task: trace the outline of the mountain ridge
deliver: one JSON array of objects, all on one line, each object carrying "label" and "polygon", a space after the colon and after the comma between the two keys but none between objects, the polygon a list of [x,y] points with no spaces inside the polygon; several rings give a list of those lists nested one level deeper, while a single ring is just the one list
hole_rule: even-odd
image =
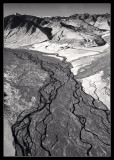
[{"label": "mountain ridge", "polygon": [[[27,15],[21,15],[17,13],[16,15],[10,15],[4,18],[4,30],[5,34],[4,38],[6,44],[13,43],[15,40],[18,45],[17,37],[25,35],[25,40],[24,42],[26,42],[26,39],[31,38],[32,42],[36,40],[37,43],[39,36],[42,40],[43,41],[48,40],[57,41],[57,38],[60,37],[62,32],[63,31],[70,32],[68,33],[72,35],[72,33],[75,35],[70,38],[67,39],[72,39],[74,38],[74,43],[79,41],[80,38],[81,42],[79,43],[84,43],[91,46],[92,45],[101,46],[106,44],[105,39],[104,41],[101,37],[102,34],[110,30],[110,25],[109,27],[110,21],[110,14],[97,15],[81,14],[75,14],[68,17],[53,16],[51,17],[38,17]],[[60,42],[68,40],[65,38],[66,33],[65,36],[63,33],[63,35],[60,39]],[[78,32],[82,33],[86,38],[82,38],[79,34],[77,35]],[[22,38],[18,38],[19,40],[19,45],[21,45],[20,42]],[[34,38],[29,36],[31,35],[35,36],[33,41],[32,39]],[[57,33],[60,29],[61,33]],[[92,41],[88,44],[87,41]],[[28,42],[27,43],[31,44],[32,43]],[[103,29],[106,28],[107,26],[107,29]],[[96,19],[96,20],[93,19],[97,18]],[[18,36],[15,35],[19,34],[18,35]],[[23,40],[22,43],[23,44]]]}]

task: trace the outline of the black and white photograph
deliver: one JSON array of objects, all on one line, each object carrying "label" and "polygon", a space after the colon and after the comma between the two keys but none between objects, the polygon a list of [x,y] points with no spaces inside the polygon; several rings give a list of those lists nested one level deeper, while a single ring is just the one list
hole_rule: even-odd
[{"label": "black and white photograph", "polygon": [[3,156],[6,157],[111,157],[111,120],[110,116],[111,112],[110,95],[110,70],[111,60],[110,56],[111,52],[110,36],[111,14],[111,3],[4,3],[3,6]]}]

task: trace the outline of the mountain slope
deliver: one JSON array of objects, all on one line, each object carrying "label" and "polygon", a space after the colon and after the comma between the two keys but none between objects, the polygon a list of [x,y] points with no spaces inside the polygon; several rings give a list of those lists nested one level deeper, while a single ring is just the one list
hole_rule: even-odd
[{"label": "mountain slope", "polygon": [[[22,15],[18,14],[16,15],[11,15],[4,18],[4,31],[5,31],[4,35],[5,46],[9,46],[13,44],[15,44],[19,46],[23,46],[29,44],[42,42],[47,40],[58,41],[61,43],[71,43],[72,45],[72,42],[79,45],[83,44],[91,46],[101,46],[106,44],[106,42],[102,39],[101,35],[106,32],[109,31],[109,27],[108,29],[102,29],[102,23],[105,25],[106,21],[102,20],[104,22],[100,22],[99,17],[103,18],[101,16],[97,17],[97,19],[94,25],[90,24],[89,21],[85,20],[80,15],[74,19],[74,16],[67,17],[46,17],[42,18],[26,15]],[[70,37],[66,37],[66,32],[69,33]],[[97,28],[95,25],[98,21]],[[99,25],[100,23],[100,29],[99,27],[98,29]],[[106,16],[104,15],[103,19]],[[93,16],[89,16],[89,18],[91,17]],[[108,22],[107,25],[109,24]],[[27,40],[29,39],[30,41]]]}]

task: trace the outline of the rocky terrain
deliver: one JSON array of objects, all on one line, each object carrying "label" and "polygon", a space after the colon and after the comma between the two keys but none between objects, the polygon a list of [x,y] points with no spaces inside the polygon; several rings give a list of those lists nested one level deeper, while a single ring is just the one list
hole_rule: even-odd
[{"label": "rocky terrain", "polygon": [[[4,150],[10,151],[8,150],[8,142],[12,149],[12,156],[26,156],[45,157],[49,156],[56,157],[86,157],[90,156],[99,157],[111,157],[110,148],[110,36],[110,15],[108,14],[101,15],[77,14],[67,17],[36,17],[28,15],[23,15],[17,14],[15,15],[11,15],[4,18],[4,114],[5,118],[4,131],[6,131],[6,123],[10,126],[11,130],[9,129],[4,138]],[[7,134],[11,135],[6,144]]]},{"label": "rocky terrain", "polygon": [[[31,44],[39,43],[50,40],[52,44],[53,43],[55,42],[58,44],[63,44],[67,43],[72,45],[73,46],[77,46],[75,45],[82,46],[101,46],[106,44],[106,41],[102,38],[101,34],[108,33],[110,29],[109,23],[107,22],[110,22],[110,16],[109,14],[101,15],[92,15],[86,14],[78,15],[74,15],[67,17],[44,17],[44,18],[26,15],[23,15],[17,14],[15,15],[11,15],[4,18],[4,27],[5,31],[4,36],[4,42],[5,46],[9,46],[14,48],[17,46],[23,46]],[[66,46],[69,47],[69,45]]]}]

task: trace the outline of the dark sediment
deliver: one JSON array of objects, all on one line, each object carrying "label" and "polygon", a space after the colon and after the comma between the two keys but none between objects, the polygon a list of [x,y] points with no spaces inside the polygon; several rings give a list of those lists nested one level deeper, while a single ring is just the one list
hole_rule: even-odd
[{"label": "dark sediment", "polygon": [[53,58],[47,57],[42,56],[36,52],[32,53],[34,51],[16,50],[10,50],[14,56],[23,61],[27,60],[36,64],[40,66],[43,71],[47,72],[49,76],[49,80],[40,88],[38,88],[37,95],[37,104],[36,108],[32,109],[25,110],[17,116],[17,120],[12,126],[12,131],[14,139],[15,152],[16,156],[27,156],[44,157],[48,156],[57,157],[61,157],[65,156],[68,157],[79,157],[96,156],[110,157],[110,113],[106,106],[99,102],[99,103],[91,96],[85,93],[81,85],[75,78],[70,69],[70,63],[62,62]]}]

